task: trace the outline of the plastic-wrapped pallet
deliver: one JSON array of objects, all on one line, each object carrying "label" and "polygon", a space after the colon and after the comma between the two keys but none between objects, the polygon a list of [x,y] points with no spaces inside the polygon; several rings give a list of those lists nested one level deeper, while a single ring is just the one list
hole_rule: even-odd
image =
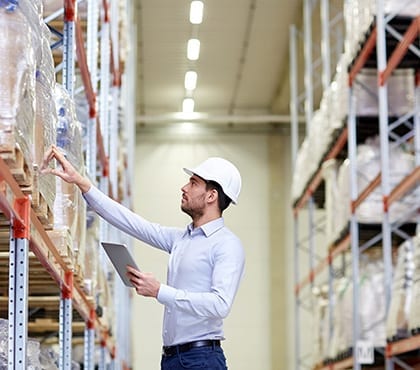
[{"label": "plastic-wrapped pallet", "polygon": [[329,288],[320,287],[319,292],[315,297],[316,301],[315,303],[314,322],[315,337],[314,344],[313,363],[321,363],[324,359],[328,357],[329,343],[329,331],[328,294],[327,289]]},{"label": "plastic-wrapped pallet", "polygon": [[339,196],[338,177],[338,161],[335,159],[331,159],[323,163],[322,172],[325,184],[325,206],[326,228],[325,226],[326,241],[329,245],[335,241],[342,230],[343,230],[344,226],[337,223],[337,215],[339,211],[339,206],[342,201]]},{"label": "plastic-wrapped pallet", "polygon": [[88,209],[86,218],[87,222],[86,239],[86,245],[84,259],[82,263],[85,269],[84,274],[84,285],[86,293],[94,297],[96,294],[98,276],[99,262],[98,254],[99,240],[99,216],[93,212]]},{"label": "plastic-wrapped pallet", "polygon": [[[56,198],[54,204],[54,230],[68,230],[72,239],[72,243],[75,260],[77,260],[77,254],[85,255],[83,250],[85,242],[86,222],[80,219],[85,217],[86,205],[79,190],[72,184],[68,184],[56,176]],[[57,131],[56,144],[67,158],[80,173],[84,173],[84,161],[82,149],[82,137],[80,124],[76,118],[74,103],[64,88],[60,85],[56,84],[55,89],[55,102],[58,120],[57,125]]]},{"label": "plastic-wrapped pallet", "polygon": [[[345,0],[344,5],[345,33],[345,50],[354,57],[359,48],[360,41],[364,39],[366,33],[369,27],[372,23],[376,14],[376,0]],[[395,14],[408,17],[417,17],[420,13],[420,0],[384,0],[384,14]]]},{"label": "plastic-wrapped pallet", "polygon": [[20,149],[30,174],[32,173],[32,152],[34,117],[35,91],[35,51],[31,36],[32,32],[28,18],[13,1],[1,1],[0,6],[0,27],[2,31],[2,36],[0,40],[0,79],[1,83],[0,88],[0,151],[14,152],[16,146]]},{"label": "plastic-wrapped pallet", "polygon": [[414,258],[413,256],[414,266],[415,270],[414,271],[412,296],[411,305],[409,311],[409,331],[415,334],[420,334],[420,225],[417,228],[417,235],[413,238]]},{"label": "plastic-wrapped pallet", "polygon": [[351,277],[346,276],[334,281],[334,289],[335,303],[333,307],[333,326],[332,328],[333,332],[328,356],[330,359],[334,359],[341,354],[347,351],[351,347],[352,339],[352,329],[350,324],[352,321],[352,284]]},{"label": "plastic-wrapped pallet", "polygon": [[348,110],[348,97],[349,93],[348,80],[348,74],[347,69],[351,59],[347,54],[343,53],[338,60],[334,77],[330,85],[324,93],[320,104],[326,104],[326,110],[328,110],[331,124],[338,128],[346,125],[345,117],[346,117]]},{"label": "plastic-wrapped pallet", "polygon": [[8,320],[0,318],[0,369],[6,369],[8,364],[7,359],[8,361],[8,329],[9,331],[8,324]]},{"label": "plastic-wrapped pallet", "polygon": [[[360,194],[373,180],[380,173],[380,158],[379,137],[367,139],[365,143],[358,146],[357,151],[357,168],[358,172],[357,181],[358,193]],[[399,147],[393,147],[390,152],[390,184],[391,188],[395,187],[402,179],[413,171],[414,167],[414,157]],[[377,187],[362,203],[356,210],[356,214],[358,222],[363,223],[381,223],[383,216],[383,205],[381,188]],[[349,171],[349,161],[345,160],[339,170],[339,184],[341,204],[339,216],[341,224],[347,223],[350,215]],[[418,199],[418,195],[419,189],[404,199],[402,199],[391,204],[389,211],[391,223],[397,220],[403,215],[412,212],[412,200]]]},{"label": "plastic-wrapped pallet", "polygon": [[[383,268],[382,255],[380,249],[371,249],[361,255],[360,262],[359,312],[360,328],[360,339],[369,341],[375,347],[384,347],[386,342],[385,327],[385,298],[383,282]],[[337,283],[335,292],[336,302],[334,307],[333,324],[333,338],[331,344],[330,358],[336,358],[336,356],[346,352],[352,346],[353,340],[353,329],[352,325],[353,319],[353,284],[350,277],[344,277]]]},{"label": "plastic-wrapped pallet", "polygon": [[385,316],[386,312],[384,283],[384,271],[382,253],[381,248],[372,248],[361,254],[360,265],[360,294],[359,311],[360,319],[361,339],[369,341],[375,347],[384,347],[386,343],[386,331]]},{"label": "plastic-wrapped pallet", "polygon": [[334,139],[335,126],[330,124],[328,109],[327,105],[323,105],[321,109],[315,111],[310,126],[310,131],[304,140],[298,152],[292,184],[292,198],[295,202],[301,196],[306,186],[315,172],[317,171],[326,153]]},{"label": "plastic-wrapped pallet", "polygon": [[397,262],[394,271],[392,291],[390,307],[387,319],[387,339],[390,340],[400,339],[409,336],[408,325],[408,321],[409,311],[411,304],[413,284],[414,266],[413,254],[414,244],[412,239],[409,239],[402,244],[399,248]]},{"label": "plastic-wrapped pallet", "polygon": [[[415,92],[415,75],[412,69],[399,70],[394,71],[387,81],[388,105],[388,116],[401,116],[414,110]],[[356,114],[362,116],[379,116],[378,83],[377,70],[363,69],[358,75],[354,83],[354,94],[356,98]]]},{"label": "plastic-wrapped pallet", "polygon": [[[41,166],[45,152],[56,140],[56,134],[57,116],[54,101],[55,78],[54,63],[49,41],[50,33],[49,29],[43,24],[42,27],[42,45],[40,62],[37,67],[36,76],[36,116],[34,138],[34,146],[33,150],[34,156],[34,162],[38,168]],[[54,176],[40,176],[39,181],[39,191],[50,210],[53,210],[56,191],[56,182]]]}]

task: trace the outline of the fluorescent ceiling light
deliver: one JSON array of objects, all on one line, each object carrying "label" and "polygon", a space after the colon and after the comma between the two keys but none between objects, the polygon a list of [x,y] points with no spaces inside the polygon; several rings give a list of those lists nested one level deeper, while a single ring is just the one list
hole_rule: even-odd
[{"label": "fluorescent ceiling light", "polygon": [[193,99],[191,98],[186,98],[183,100],[182,109],[183,113],[190,113],[194,112],[194,104],[195,104]]},{"label": "fluorescent ceiling light", "polygon": [[189,41],[188,39],[187,50],[187,58],[190,60],[198,60],[200,51],[200,41],[197,39],[190,39]]},{"label": "fluorescent ceiling light", "polygon": [[185,79],[184,83],[185,89],[189,90],[193,90],[196,88],[197,82],[197,73],[194,71],[187,71],[185,75]]},{"label": "fluorescent ceiling light", "polygon": [[202,23],[203,15],[203,11],[204,5],[202,1],[195,1],[195,0],[191,2],[190,11],[190,15],[189,19],[192,24],[200,24]]}]

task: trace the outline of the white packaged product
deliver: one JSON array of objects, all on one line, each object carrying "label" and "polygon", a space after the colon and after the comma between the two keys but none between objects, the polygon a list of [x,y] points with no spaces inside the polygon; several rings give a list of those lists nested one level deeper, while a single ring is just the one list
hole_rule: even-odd
[{"label": "white packaged product", "polygon": [[[388,105],[387,104],[388,115],[393,117],[400,116],[413,111],[414,107],[415,89],[415,75],[413,70],[408,69],[394,71],[387,81]],[[354,92],[356,103],[356,114],[362,116],[379,116],[378,81],[377,70],[363,69],[357,76],[354,82]]]},{"label": "white packaged product", "polygon": [[343,200],[339,198],[338,175],[338,163],[336,159],[330,159],[322,164],[322,172],[325,184],[325,204],[326,228],[325,226],[326,241],[329,245],[337,239],[337,235],[343,230],[343,224],[337,223],[337,215],[340,211],[340,205]]},{"label": "white packaged product", "polygon": [[323,109],[320,109],[314,112],[310,126],[310,130],[298,151],[292,183],[292,198],[294,202],[299,199],[309,182],[320,166],[324,157],[334,141],[337,128],[336,124],[331,124],[330,119],[326,105],[323,105]]},{"label": "white packaged product", "polygon": [[414,272],[412,294],[411,306],[409,310],[409,317],[408,321],[409,331],[419,335],[420,331],[420,227],[418,226],[416,235],[413,239],[414,257]]},{"label": "white packaged product", "polygon": [[[364,191],[380,172],[381,165],[380,158],[379,137],[367,139],[365,144],[359,145],[357,149],[357,189],[359,194]],[[409,174],[414,170],[414,157],[399,147],[392,147],[390,151],[390,188],[392,189],[397,185]],[[381,223],[383,218],[383,203],[381,187],[377,186],[359,206],[356,210],[356,214],[358,222],[363,223]],[[339,171],[339,186],[343,203],[342,214],[339,215],[342,223],[344,218],[348,220],[350,215],[349,170],[349,161],[345,161]],[[392,203],[389,212],[391,222],[398,220],[403,215],[412,212],[412,206],[418,197],[418,192],[411,194],[405,199],[404,198]]]},{"label": "white packaged product", "polygon": [[394,270],[390,308],[388,313],[387,324],[387,338],[391,340],[404,338],[409,336],[408,320],[412,297],[414,268],[414,258],[413,254],[414,250],[414,244],[412,239],[409,239],[402,244],[398,249],[398,254],[397,263]]},{"label": "white packaged product", "polygon": [[[345,33],[345,51],[354,57],[359,50],[360,42],[366,38],[367,32],[377,13],[377,0],[345,0],[344,5]],[[383,0],[383,10],[385,15],[394,15],[414,18],[420,14],[420,0]]]}]

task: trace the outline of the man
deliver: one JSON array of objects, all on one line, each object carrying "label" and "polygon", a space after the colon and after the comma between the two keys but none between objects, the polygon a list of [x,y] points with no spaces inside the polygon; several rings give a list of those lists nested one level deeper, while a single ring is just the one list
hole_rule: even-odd
[{"label": "man", "polygon": [[[181,209],[191,217],[192,223],[185,229],[172,228],[149,222],[100,192],[87,178],[78,173],[54,145],[46,154],[42,173],[51,173],[60,177],[67,182],[76,184],[81,190],[86,201],[100,216],[121,230],[150,245],[170,253],[168,269],[167,284],[160,283],[152,274],[141,272],[127,266],[127,273],[138,294],[148,297],[152,297],[165,306],[163,329],[163,347],[161,363],[161,370],[192,369],[209,369],[213,370],[226,369],[226,360],[219,342],[224,339],[223,320],[229,313],[243,274],[245,259],[241,242],[224,224],[222,214],[232,201],[236,205],[241,188],[241,176],[236,167],[225,159],[214,157],[208,159],[193,169],[183,168],[190,177],[188,183],[182,187]],[[62,167],[51,169],[48,164],[54,157]]]}]

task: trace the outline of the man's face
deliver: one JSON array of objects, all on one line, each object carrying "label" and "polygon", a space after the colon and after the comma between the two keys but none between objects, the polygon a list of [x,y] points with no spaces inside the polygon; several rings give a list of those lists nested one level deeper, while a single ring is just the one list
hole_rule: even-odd
[{"label": "man's face", "polygon": [[206,182],[201,178],[193,174],[190,178],[188,183],[181,188],[182,193],[181,206],[181,210],[193,218],[193,219],[201,216],[204,214],[205,204],[205,198],[207,193],[206,186]]}]

